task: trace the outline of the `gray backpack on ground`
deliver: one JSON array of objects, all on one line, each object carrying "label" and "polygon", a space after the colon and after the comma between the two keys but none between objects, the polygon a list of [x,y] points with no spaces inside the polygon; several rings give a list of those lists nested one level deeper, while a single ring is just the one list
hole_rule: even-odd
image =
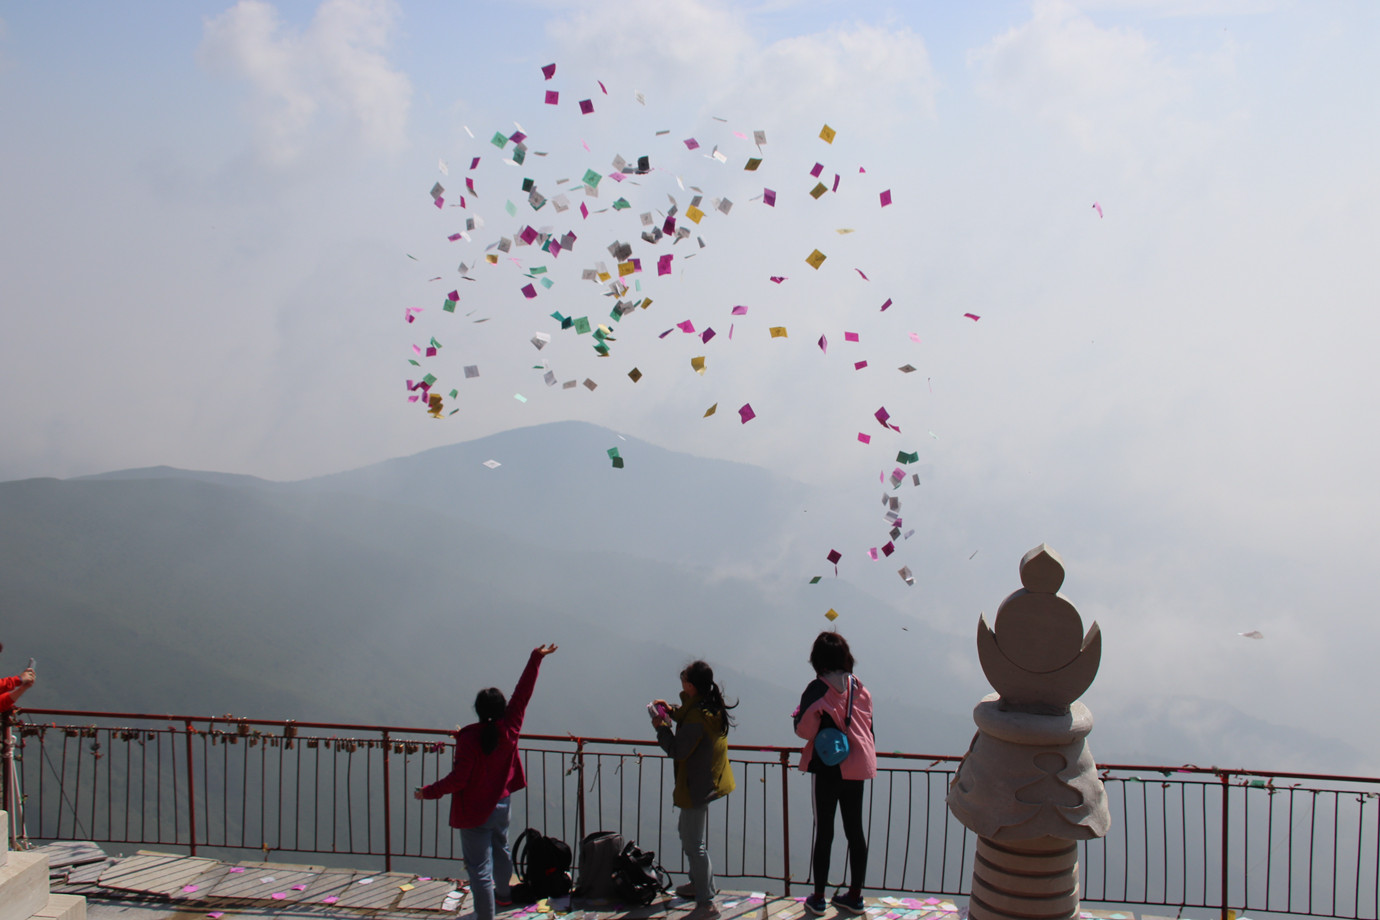
[{"label": "gray backpack on ground", "polygon": [[625,847],[625,841],[618,833],[611,831],[596,831],[585,836],[580,845],[577,885],[574,893],[576,897],[593,900],[611,900],[617,897],[616,872],[617,862]]}]

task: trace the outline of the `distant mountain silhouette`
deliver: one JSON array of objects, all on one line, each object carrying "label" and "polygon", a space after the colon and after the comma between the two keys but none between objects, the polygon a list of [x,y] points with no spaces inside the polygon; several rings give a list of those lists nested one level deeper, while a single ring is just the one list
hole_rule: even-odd
[{"label": "distant mountain silhouette", "polygon": [[[526,725],[530,732],[650,738],[644,705],[652,697],[675,697],[679,668],[696,656],[714,664],[730,696],[739,697],[737,741],[793,745],[789,715],[811,674],[805,659],[821,620],[817,591],[799,577],[780,583],[732,573],[743,557],[769,558],[812,490],[761,469],[674,453],[583,423],[558,423],[509,432],[296,484],[159,467],[70,480],[36,479],[0,483],[0,673],[16,673],[30,654],[39,660],[40,683],[23,701],[33,707],[203,715],[218,714],[441,727],[471,721],[474,692],[491,684],[510,690],[531,647],[552,640],[562,648],[546,665]],[[949,637],[839,579],[830,588],[840,608],[855,611],[843,626],[876,700],[878,747],[934,754],[962,754],[972,734],[971,707],[986,693],[971,640]],[[1140,706],[1100,710],[1091,745],[1098,760],[1348,771],[1358,756],[1341,742],[1287,732],[1210,701],[1173,701],[1166,693]],[[613,469],[605,450],[616,445],[627,464]]]}]

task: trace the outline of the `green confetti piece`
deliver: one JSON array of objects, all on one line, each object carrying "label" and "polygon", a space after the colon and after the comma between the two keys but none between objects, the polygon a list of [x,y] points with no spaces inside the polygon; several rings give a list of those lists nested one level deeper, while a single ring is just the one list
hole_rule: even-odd
[{"label": "green confetti piece", "polygon": [[494,146],[502,150],[506,146],[508,139],[502,132],[496,132],[491,141]]},{"label": "green confetti piece", "polygon": [[519,393],[520,394],[514,394],[514,398],[518,401],[522,403],[528,402],[526,397]]},{"label": "green confetti piece", "polygon": [[430,341],[430,345],[439,349],[443,347],[435,337],[431,337]]},{"label": "green confetti piece", "polygon": [[512,154],[512,159],[516,164],[520,165],[525,161],[526,151],[521,145],[517,145]]},{"label": "green confetti piece", "polygon": [[547,273],[548,268],[544,266],[539,266],[531,269],[530,272],[529,277]]},{"label": "green confetti piece", "polygon": [[612,461],[612,466],[619,469],[624,468],[625,462],[623,458],[619,457],[615,457]]},{"label": "green confetti piece", "polygon": [[509,216],[516,216],[517,210],[516,205],[510,200],[505,203],[505,209]]},{"label": "green confetti piece", "polygon": [[573,325],[577,334],[585,334],[591,332],[591,325],[587,317],[575,318]]},{"label": "green confetti piece", "polygon": [[821,580],[822,576],[814,576],[809,582],[809,584],[818,584]]},{"label": "green confetti piece", "polygon": [[630,203],[624,198],[619,198],[614,202],[612,206],[614,210],[618,210],[627,209],[631,207]]},{"label": "green confetti piece", "polygon": [[610,458],[616,458],[620,456],[619,447],[608,448],[607,453]]},{"label": "green confetti piece", "polygon": [[918,462],[918,451],[908,453],[903,451],[900,451],[897,456],[897,462],[904,464]]},{"label": "green confetti piece", "polygon": [[591,169],[587,169],[583,179],[584,184],[596,189],[599,183],[602,178],[601,174]]},{"label": "green confetti piece", "polygon": [[454,313],[458,301],[447,299],[444,303],[442,308],[444,312]]},{"label": "green confetti piece", "polygon": [[610,349],[608,345],[602,342],[601,342],[594,345],[594,350],[599,353],[603,357],[607,357],[610,353]]},{"label": "green confetti piece", "polygon": [[554,281],[550,277],[539,279],[544,288],[550,289],[554,285]]},{"label": "green confetti piece", "polygon": [[437,378],[433,374],[428,374],[423,378],[423,382],[429,387],[434,384]]},{"label": "green confetti piece", "polygon": [[530,192],[534,186],[534,180],[530,178],[524,178],[521,187],[523,192]]},{"label": "green confetti piece", "polygon": [[420,362],[414,359],[408,359],[408,361],[411,365],[420,367]]},{"label": "green confetti piece", "polygon": [[566,317],[563,316],[558,310],[549,315],[559,322],[564,323]]},{"label": "green confetti piece", "polygon": [[454,399],[458,397],[458,389],[452,389],[449,394],[450,398]]}]

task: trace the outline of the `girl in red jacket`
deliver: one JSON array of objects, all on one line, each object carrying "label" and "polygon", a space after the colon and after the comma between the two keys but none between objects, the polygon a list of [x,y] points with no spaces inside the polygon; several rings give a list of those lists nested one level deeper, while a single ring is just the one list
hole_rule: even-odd
[{"label": "girl in red jacket", "polygon": [[511,698],[506,700],[500,690],[492,687],[478,692],[474,706],[480,721],[456,731],[453,769],[447,776],[414,792],[416,799],[435,799],[451,793],[450,825],[461,830],[462,851],[468,875],[476,920],[493,920],[496,903],[511,903],[510,885],[512,865],[507,833],[509,822],[509,796],[526,786],[525,773],[517,750],[520,732],[542,659],[557,650],[556,645],[543,645],[533,650]]},{"label": "girl in red jacket", "polygon": [[[840,812],[850,855],[850,884],[846,893],[835,894],[830,903],[845,913],[860,914],[864,913],[862,894],[868,852],[862,815],[865,781],[876,776],[876,764],[870,693],[853,674],[854,660],[846,640],[836,632],[824,631],[816,638],[809,658],[817,677],[808,685],[793,716],[796,734],[806,740],[798,767],[814,775],[814,799],[816,818],[816,832],[812,866],[814,893],[804,901],[805,910],[816,917],[826,911],[824,892],[828,883],[836,807]],[[816,736],[824,728],[837,728],[846,735],[848,746],[844,759],[831,765],[815,749]]]}]

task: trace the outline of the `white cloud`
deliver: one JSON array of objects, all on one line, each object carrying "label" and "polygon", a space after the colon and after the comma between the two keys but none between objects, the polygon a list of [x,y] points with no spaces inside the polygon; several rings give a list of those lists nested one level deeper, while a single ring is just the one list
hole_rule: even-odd
[{"label": "white cloud", "polygon": [[396,11],[388,0],[324,0],[306,29],[296,30],[284,23],[273,5],[257,0],[241,0],[235,6],[205,24],[201,54],[203,62],[248,81],[254,92],[249,108],[259,134],[260,151],[273,162],[286,163],[299,157],[313,132],[341,118],[353,123],[358,137],[371,149],[389,151],[403,147],[412,88],[408,76],[392,67],[386,57]]},{"label": "white cloud", "polygon": [[1041,0],[1034,5],[1033,19],[994,38],[987,46],[969,53],[969,66],[976,69],[979,93],[1017,112],[1028,113],[1069,133],[1085,151],[1134,158],[1161,146],[1182,127],[1177,111],[1190,94],[1189,75],[1159,55],[1155,45],[1137,29],[1102,28],[1064,0]]},{"label": "white cloud", "polygon": [[[815,33],[765,41],[759,38],[750,15],[738,7],[700,0],[688,0],[669,5],[637,6],[590,5],[548,25],[548,33],[577,59],[600,59],[602,71],[620,83],[635,84],[658,100],[679,98],[716,111],[733,106],[772,113],[781,122],[845,110],[876,110],[880,119],[933,113],[936,80],[924,40],[909,28],[863,23],[836,25]],[[635,47],[636,53],[609,56],[609,50]]]}]

